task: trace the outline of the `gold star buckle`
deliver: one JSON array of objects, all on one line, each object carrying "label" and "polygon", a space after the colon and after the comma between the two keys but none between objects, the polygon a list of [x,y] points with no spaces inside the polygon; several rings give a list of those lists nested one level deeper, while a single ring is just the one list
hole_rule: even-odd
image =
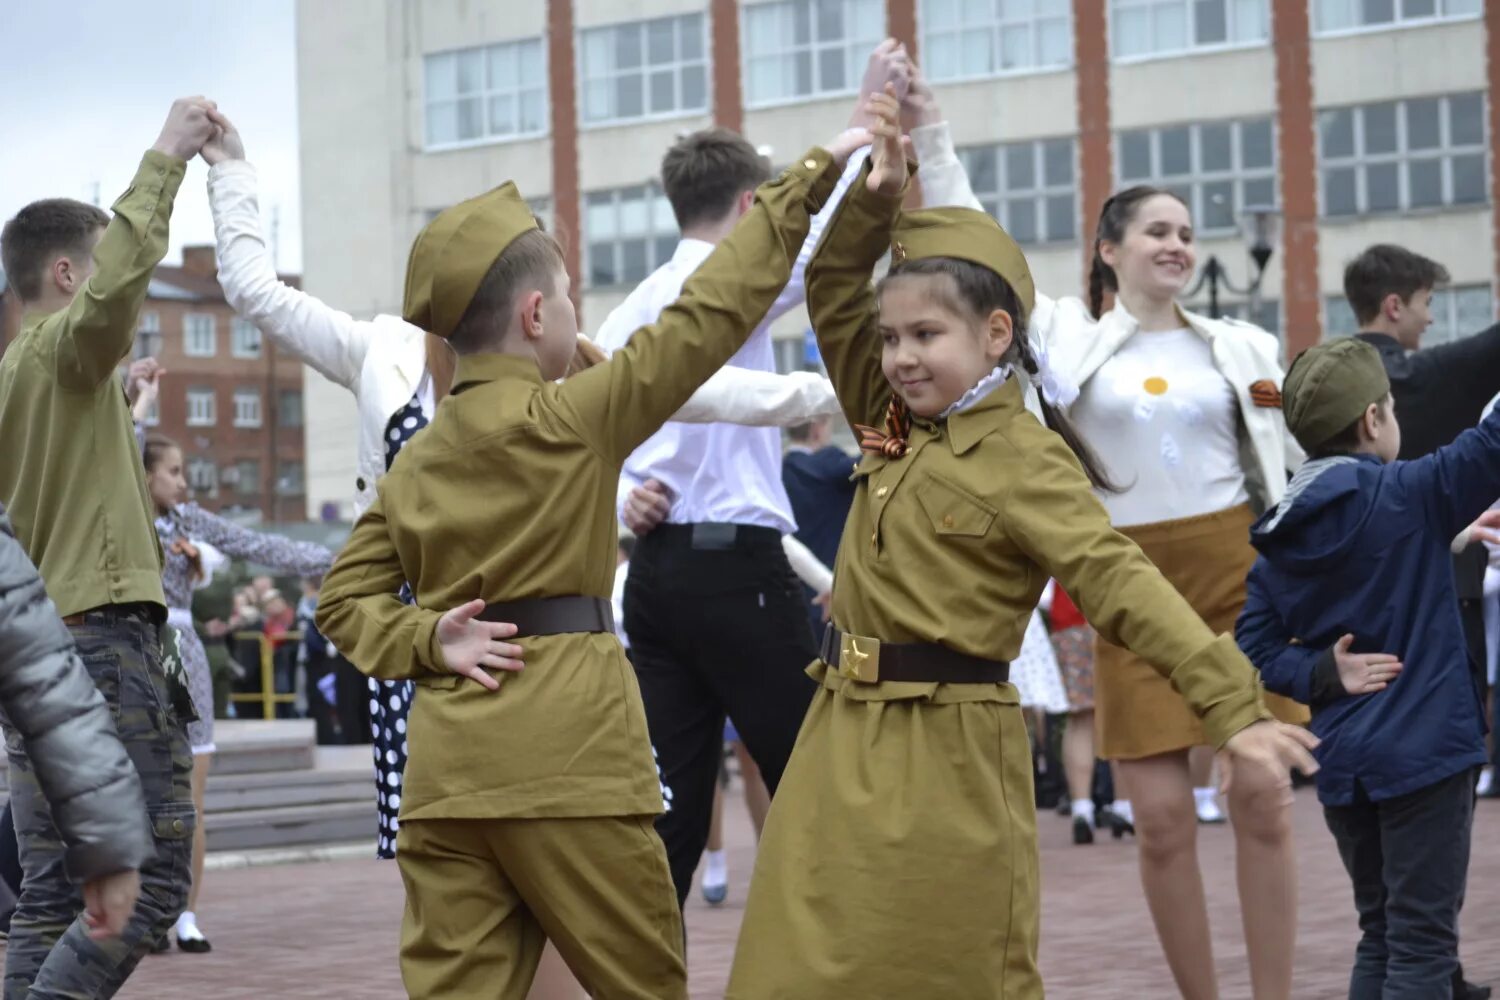
[{"label": "gold star buckle", "polygon": [[841,635],[839,674],[848,679],[863,683],[877,683],[879,678],[880,640],[853,635],[845,633]]}]

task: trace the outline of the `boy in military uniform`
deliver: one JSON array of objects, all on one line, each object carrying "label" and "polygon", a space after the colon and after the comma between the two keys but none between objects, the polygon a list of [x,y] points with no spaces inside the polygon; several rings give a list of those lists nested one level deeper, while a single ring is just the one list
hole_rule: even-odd
[{"label": "boy in military uniform", "polygon": [[[814,329],[847,418],[863,438],[857,491],[839,551],[830,628],[810,673],[819,684],[763,835],[727,996],[739,1000],[939,997],[1033,1000],[1044,995],[1037,966],[1038,884],[1034,804],[1028,738],[1008,666],[1048,577],[1065,586],[1101,634],[1149,656],[1202,718],[1209,734],[1234,757],[1235,780],[1287,781],[1290,764],[1316,769],[1305,748],[1312,739],[1268,719],[1253,670],[1228,636],[1215,637],[1133,543],[1113,530],[1091,486],[1103,478],[1068,426],[1023,332],[1034,292],[1025,258],[992,218],[973,209],[949,208],[898,214],[906,177],[894,96],[882,97],[873,165],[853,186],[808,267],[808,298]],[[1024,406],[1025,381],[1041,386],[1046,427]],[[870,286],[871,269],[888,246],[893,268],[877,289]]]},{"label": "boy in military uniform", "polygon": [[[740,347],[784,286],[814,214],[831,193],[847,155],[864,140],[855,131],[807,154],[757,193],[755,205],[687,283],[680,299],[607,361],[558,383],[575,351],[577,328],[560,251],[510,184],[444,212],[419,235],[408,262],[405,319],[449,341],[459,356],[455,384],[426,431],[404,448],[326,579],[316,621],[325,635],[371,677],[413,679],[421,687],[409,723],[410,760],[401,785],[386,789],[400,806],[398,857],[408,897],[402,940],[403,979],[411,996],[525,996],[545,938],[551,940],[594,997],[660,999],[686,996],[681,924],[664,851],[651,823],[663,806],[635,677],[615,635],[609,603],[616,555],[615,490],[624,459]],[[395,595],[409,581],[415,606]]]},{"label": "boy in military uniform", "polygon": [[37,765],[14,734],[7,747],[13,811],[25,879],[7,944],[4,996],[113,996],[142,956],[173,924],[186,901],[194,813],[189,784],[191,761],[182,720],[172,711],[157,632],[165,617],[161,554],[129,409],[115,369],[131,354],[139,311],[155,267],[168,249],[168,219],[187,163],[213,134],[212,103],[200,97],[175,102],[155,146],[144,155],[130,188],[113,204],[113,218],[93,206],[59,198],[23,207],[0,234],[0,257],[26,312],[21,331],[0,362],[0,500],[8,508],[16,531],[115,719],[116,728],[140,777],[154,837],[140,871],[141,893],[135,916],[118,940],[95,940],[83,915],[84,897],[68,878],[76,872],[36,779]]}]

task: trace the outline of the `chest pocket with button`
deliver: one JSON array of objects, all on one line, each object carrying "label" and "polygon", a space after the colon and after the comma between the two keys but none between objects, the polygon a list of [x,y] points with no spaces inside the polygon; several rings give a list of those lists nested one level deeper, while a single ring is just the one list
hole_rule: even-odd
[{"label": "chest pocket with button", "polygon": [[971,537],[979,537],[987,534],[997,515],[996,509],[941,477],[930,474],[916,487],[915,493],[935,532],[940,535]]}]

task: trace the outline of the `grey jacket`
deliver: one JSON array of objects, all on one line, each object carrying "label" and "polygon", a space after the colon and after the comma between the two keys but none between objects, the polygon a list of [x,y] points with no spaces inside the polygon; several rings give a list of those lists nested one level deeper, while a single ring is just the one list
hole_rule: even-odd
[{"label": "grey jacket", "polygon": [[42,580],[15,537],[10,520],[0,504],[0,710],[13,734],[22,738],[66,849],[65,862],[69,878],[77,884],[138,867],[150,855],[152,841],[139,777],[118,737],[107,705],[75,651],[72,639],[45,591]]}]

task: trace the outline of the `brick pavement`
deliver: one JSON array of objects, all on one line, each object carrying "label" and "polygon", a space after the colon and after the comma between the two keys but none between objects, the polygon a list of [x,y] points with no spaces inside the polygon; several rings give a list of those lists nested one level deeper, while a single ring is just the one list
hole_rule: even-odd
[{"label": "brick pavement", "polygon": [[[206,883],[200,911],[218,950],[208,956],[172,955],[148,958],[119,996],[125,1000],[244,1000],[274,998],[338,998],[342,1000],[395,1000],[401,996],[395,952],[401,905],[400,879],[394,864],[348,861],[214,872]],[[1070,846],[1067,821],[1049,814],[1040,817],[1043,869],[1042,966],[1051,999],[1123,1000],[1174,996],[1138,888],[1132,841],[1105,842],[1088,849]],[[1356,929],[1347,886],[1312,792],[1304,789],[1297,797],[1295,824],[1301,862],[1302,905],[1295,996],[1300,1000],[1341,997]],[[743,808],[736,799],[728,810],[732,893],[723,908],[711,909],[694,897],[689,914],[692,997],[719,998],[725,982],[752,861],[752,840]],[[1500,982],[1500,956],[1486,945],[1500,934],[1500,802],[1483,802],[1479,810],[1464,933],[1464,956],[1473,979]],[[1226,828],[1205,829],[1200,842],[1224,1000],[1250,996],[1234,886],[1231,835]]]}]

